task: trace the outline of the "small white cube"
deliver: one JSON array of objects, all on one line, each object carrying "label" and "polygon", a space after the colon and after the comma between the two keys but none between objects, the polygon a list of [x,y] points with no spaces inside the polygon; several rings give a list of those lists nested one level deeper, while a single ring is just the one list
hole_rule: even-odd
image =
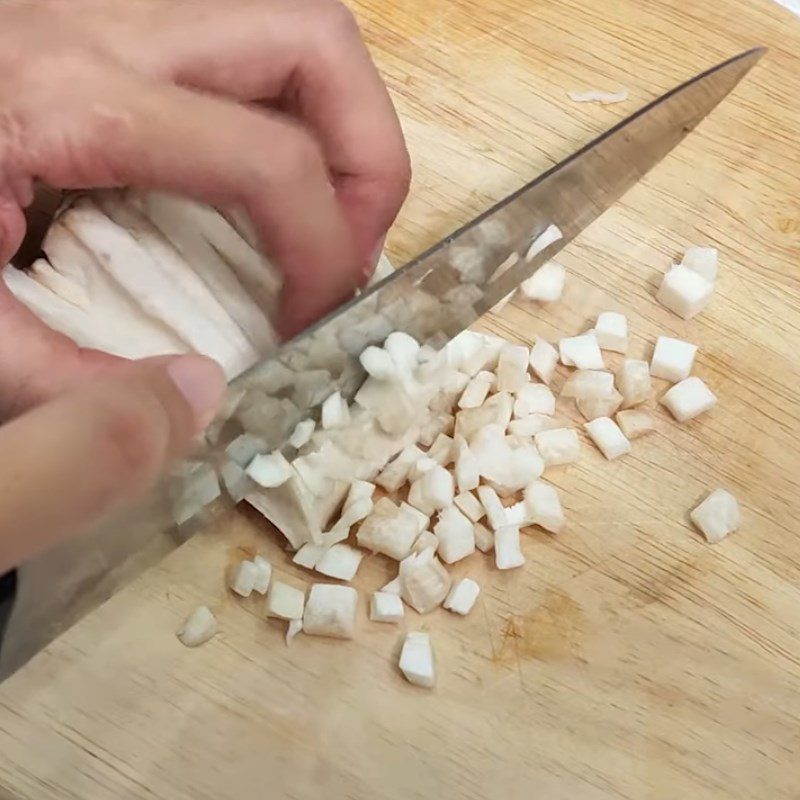
[{"label": "small white cube", "polygon": [[344,543],[337,543],[328,549],[317,563],[314,569],[324,575],[341,580],[349,581],[353,579],[364,556],[363,551]]},{"label": "small white cube", "polygon": [[602,354],[598,345],[597,337],[592,333],[571,337],[565,337],[559,341],[560,361],[567,366],[574,366],[579,369],[596,370],[602,370],[604,366]]},{"label": "small white cube", "polygon": [[566,270],[560,263],[551,260],[546,262],[529,278],[521,283],[519,288],[521,293],[528,299],[548,303],[558,301],[562,296],[566,278]]},{"label": "small white cube", "polygon": [[276,451],[270,454],[260,454],[255,456],[246,468],[246,473],[251,479],[264,488],[277,488],[287,481],[292,476],[292,466],[281,453]]},{"label": "small white cube", "polygon": [[592,370],[576,370],[567,380],[561,390],[560,396],[564,398],[576,398],[588,395],[603,396],[608,395],[614,390],[614,376],[611,372]]},{"label": "small white cube", "polygon": [[495,380],[494,376],[491,372],[485,371],[479,371],[468,383],[461,396],[458,403],[458,408],[476,408],[482,405],[486,398]]},{"label": "small white cube", "polygon": [[685,422],[711,409],[717,403],[717,398],[700,378],[692,376],[677,384],[664,394],[661,401],[679,422]]},{"label": "small white cube", "polygon": [[357,601],[357,592],[353,587],[329,584],[313,584],[310,590],[303,616],[303,632],[309,635],[327,636],[336,638],[351,639],[355,633]]},{"label": "small white cube", "polygon": [[738,503],[735,497],[725,489],[717,488],[706,499],[691,512],[692,521],[704,535],[709,543],[716,543],[738,529],[741,521]]},{"label": "small white cube", "polygon": [[473,530],[473,523],[458,510],[454,505],[440,512],[439,520],[434,527],[433,531],[439,542],[438,554],[445,563],[452,564],[472,554],[475,549],[475,544]]},{"label": "small white cube", "polygon": [[531,437],[542,431],[551,429],[558,426],[551,416],[540,414],[531,414],[531,415],[512,420],[509,424],[507,429],[509,435],[526,438]]},{"label": "small white cube", "polygon": [[305,595],[303,591],[279,581],[272,581],[267,598],[266,607],[267,616],[289,620],[302,618],[304,605]]},{"label": "small white cube", "polygon": [[490,526],[494,531],[507,524],[507,522],[505,510],[495,490],[488,486],[483,485],[478,487],[477,491],[478,497],[486,512],[486,516]]},{"label": "small white cube", "polygon": [[350,422],[350,415],[347,401],[342,397],[340,392],[336,391],[323,402],[321,410],[321,425],[324,430],[336,429],[344,427]]},{"label": "small white cube", "polygon": [[542,383],[527,382],[517,392],[513,413],[515,418],[527,417],[532,414],[540,414],[551,415],[555,413],[555,398],[548,386]]},{"label": "small white cube", "polygon": [[630,452],[631,446],[629,441],[615,422],[608,417],[600,417],[585,424],[584,427],[591,438],[607,459],[612,460]]},{"label": "small white cube", "polygon": [[497,378],[497,391],[515,393],[523,387],[527,380],[527,370],[530,354],[528,348],[523,345],[518,345],[507,343],[501,348],[496,372]]},{"label": "small white cube", "polygon": [[655,430],[655,422],[653,417],[649,412],[636,409],[619,411],[616,415],[616,421],[625,436],[630,440],[637,438]]},{"label": "small white cube", "polygon": [[494,546],[494,538],[493,534],[486,526],[479,522],[473,525],[473,532],[477,549],[484,553],[490,552]]},{"label": "small white cube", "polygon": [[653,377],[665,379],[673,383],[679,382],[690,375],[697,350],[697,346],[684,341],[660,335],[657,340],[650,366],[650,373]]},{"label": "small white cube", "polygon": [[551,533],[558,533],[563,529],[565,518],[557,491],[555,487],[543,481],[536,481],[527,486],[524,492],[524,500],[532,516],[533,524],[538,525]]},{"label": "small white cube", "polygon": [[623,397],[625,407],[635,406],[649,399],[652,389],[651,378],[647,362],[642,360],[626,359],[617,374],[617,386]]},{"label": "small white cube", "polygon": [[588,420],[593,420],[599,417],[608,417],[615,413],[620,407],[623,401],[622,395],[613,388],[610,394],[602,396],[587,394],[576,398],[576,405],[581,414]]},{"label": "small white cube", "polygon": [[399,667],[406,679],[413,684],[425,688],[433,688],[435,684],[435,673],[433,655],[429,634],[421,632],[409,632],[406,637],[400,656]]},{"label": "small white cube", "polygon": [[455,504],[460,511],[470,520],[474,523],[479,521],[485,515],[485,511],[479,500],[475,496],[472,492],[467,491],[460,494],[455,497]]},{"label": "small white cube", "polygon": [[712,283],[716,280],[718,267],[718,252],[716,248],[712,247],[691,246],[686,249],[682,262],[682,266],[686,267],[696,272],[708,281]]},{"label": "small white cube", "polygon": [[603,312],[598,315],[594,330],[599,347],[606,350],[625,353],[628,346],[628,328],[626,316],[617,312]]},{"label": "small white cube", "polygon": [[558,361],[558,352],[555,347],[545,340],[537,337],[534,347],[531,350],[529,361],[530,366],[536,376],[545,384],[549,384],[555,371]]},{"label": "small white cube", "polygon": [[259,570],[253,561],[246,560],[240,562],[232,567],[229,573],[228,580],[229,588],[235,593],[244,598],[249,597],[253,590],[259,575]]},{"label": "small white cube", "polygon": [[398,594],[379,591],[372,594],[370,608],[370,619],[373,621],[387,623],[399,623],[404,618],[404,607],[401,599]]},{"label": "small white cube", "polygon": [[480,587],[478,583],[469,578],[464,578],[453,586],[443,604],[444,608],[460,615],[467,615],[473,607],[480,593]]},{"label": "small white cube", "polygon": [[656,297],[661,304],[684,319],[690,319],[703,310],[710,300],[713,293],[714,285],[697,272],[685,266],[676,265],[666,273]]},{"label": "small white cube", "polygon": [[546,467],[570,463],[577,461],[580,455],[580,442],[576,432],[572,429],[560,428],[536,433],[535,442]]},{"label": "small white cube", "polygon": [[264,558],[258,555],[252,558],[257,570],[257,575],[254,583],[253,590],[260,594],[265,595],[268,590],[272,573],[272,569],[271,564]]},{"label": "small white cube", "polygon": [[214,636],[218,628],[215,617],[208,607],[203,605],[195,608],[176,634],[181,643],[188,647],[197,647],[204,643]]},{"label": "small white cube", "polygon": [[501,570],[505,570],[524,566],[525,560],[520,548],[520,534],[519,527],[510,525],[497,529],[494,536],[495,560],[497,568]]}]

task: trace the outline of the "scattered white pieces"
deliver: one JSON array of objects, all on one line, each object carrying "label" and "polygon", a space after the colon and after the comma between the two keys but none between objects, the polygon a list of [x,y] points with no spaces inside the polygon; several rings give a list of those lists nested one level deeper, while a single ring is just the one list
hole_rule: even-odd
[{"label": "scattered white pieces", "polygon": [[321,410],[321,425],[324,430],[336,429],[345,427],[350,422],[350,412],[347,402],[342,396],[340,392],[336,391],[323,402]]},{"label": "scattered white pieces", "polygon": [[555,347],[545,340],[537,337],[536,341],[531,351],[529,361],[530,366],[536,376],[545,384],[549,384],[555,371],[558,361],[558,352]]},{"label": "scattered white pieces", "polygon": [[516,419],[536,414],[553,415],[555,411],[555,398],[548,386],[542,383],[527,382],[518,390],[514,404],[513,414]]},{"label": "scattered white pieces", "polygon": [[478,487],[477,491],[478,497],[486,512],[487,521],[494,531],[508,523],[507,522],[505,510],[495,490],[488,486],[483,485]]},{"label": "scattered white pieces", "polygon": [[527,486],[524,492],[524,500],[530,513],[531,524],[537,525],[550,532],[557,533],[563,529],[565,518],[557,491],[554,486],[543,481],[536,481]]},{"label": "scattered white pieces", "polygon": [[406,636],[400,656],[399,667],[406,679],[413,684],[425,688],[433,688],[436,682],[433,655],[429,634],[422,632],[410,632]]},{"label": "scattered white pieces", "polygon": [[292,476],[292,466],[281,453],[276,451],[270,454],[259,454],[254,457],[246,469],[246,473],[251,479],[264,488],[277,488],[286,482]]},{"label": "scattered white pieces", "polygon": [[528,348],[523,345],[507,343],[501,348],[496,371],[497,379],[497,392],[503,392],[516,393],[524,386],[527,380],[527,369],[530,355]]},{"label": "scattered white pieces", "polygon": [[714,284],[694,270],[682,265],[676,265],[666,273],[656,296],[657,300],[667,308],[684,319],[690,319],[702,311],[710,300],[713,293]]},{"label": "scattered white pieces", "polygon": [[272,581],[267,597],[266,608],[267,616],[289,620],[302,618],[305,598],[303,591],[280,581]]},{"label": "scattered white pieces", "polygon": [[630,452],[631,444],[614,421],[608,417],[601,417],[586,423],[584,427],[591,438],[607,459],[612,460]]},{"label": "scattered white pieces", "polygon": [[272,575],[272,568],[270,562],[261,556],[256,555],[253,560],[257,573],[253,586],[253,590],[259,594],[264,595],[267,593]]},{"label": "scattered white pieces", "polygon": [[598,344],[601,349],[623,353],[627,352],[628,342],[628,328],[626,316],[617,312],[603,312],[598,315],[594,330]]},{"label": "scattered white pieces", "polygon": [[473,533],[477,549],[484,553],[490,552],[494,546],[494,538],[493,534],[486,526],[479,522],[473,525]]},{"label": "scattered white pieces", "polygon": [[419,554],[410,556],[407,562],[402,563],[400,573],[401,595],[404,601],[417,611],[422,614],[431,612],[443,602],[451,586],[451,579],[449,574],[432,550],[426,550]]},{"label": "scattered white pieces", "polygon": [[544,263],[532,276],[521,283],[519,287],[520,292],[528,299],[546,303],[558,301],[562,297],[566,279],[566,270],[560,263],[551,260]]},{"label": "scattered white pieces", "polygon": [[562,338],[559,342],[559,351],[562,364],[588,370],[602,370],[604,366],[603,358],[595,334],[583,334],[578,336]]},{"label": "scattered white pieces", "polygon": [[480,588],[479,584],[470,578],[464,578],[453,586],[443,604],[444,608],[460,615],[467,615],[473,607],[480,593]]},{"label": "scattered white pieces", "polygon": [[494,537],[495,553],[495,560],[497,568],[501,570],[516,568],[523,566],[525,561],[520,548],[520,532],[518,526],[508,525],[495,531]]},{"label": "scattered white pieces", "polygon": [[709,410],[716,404],[717,398],[700,378],[692,376],[675,385],[663,395],[660,402],[665,405],[678,422],[685,422],[692,419],[700,414]]},{"label": "scattered white pieces", "polygon": [[648,400],[651,394],[652,388],[649,366],[646,361],[633,359],[626,359],[617,374],[616,382],[619,390],[623,397],[624,406],[628,408],[639,404]]},{"label": "scattered white pieces", "polygon": [[655,421],[653,417],[649,412],[636,409],[622,410],[616,414],[616,421],[625,436],[630,440],[637,438],[655,430]]},{"label": "scattered white pieces", "polygon": [[535,435],[535,442],[546,467],[571,463],[577,461],[580,455],[580,442],[576,432],[572,429],[561,428],[544,431]]},{"label": "scattered white pieces", "polygon": [[321,574],[341,580],[350,581],[354,577],[363,558],[364,552],[345,543],[338,543],[330,547],[319,560],[314,569]]},{"label": "scattered white pieces", "polygon": [[472,554],[475,549],[475,545],[472,522],[453,505],[440,513],[439,520],[433,528],[433,532],[439,542],[438,552],[442,560],[448,564],[454,563]]},{"label": "scattered white pieces", "polygon": [[543,232],[534,238],[525,256],[525,260],[529,262],[537,255],[548,247],[553,243],[563,238],[561,230],[554,224],[550,224]]},{"label": "scattered white pieces", "polygon": [[627,100],[629,96],[629,92],[625,87],[616,92],[611,92],[595,90],[583,91],[577,91],[571,90],[566,92],[572,102],[583,103],[597,102],[603,105],[619,103]]},{"label": "scattered white pieces", "polygon": [[576,398],[586,395],[604,396],[611,394],[614,388],[614,376],[611,372],[596,370],[585,370],[581,369],[571,374],[562,388],[560,396],[564,398]]},{"label": "scattered white pieces", "polygon": [[508,434],[513,436],[524,437],[531,437],[542,431],[558,427],[559,424],[550,416],[543,414],[532,414],[511,421],[508,426]]},{"label": "scattered white pieces", "polygon": [[379,591],[372,594],[370,608],[370,620],[378,622],[389,623],[399,623],[404,618],[404,609],[402,601],[399,595],[382,591]]},{"label": "scattered white pieces", "polygon": [[253,561],[245,560],[233,566],[230,571],[228,584],[230,589],[235,593],[245,598],[250,596],[258,579],[259,571]]},{"label": "scattered white pieces", "polygon": [[460,398],[457,406],[462,409],[467,408],[476,408],[482,405],[486,398],[495,380],[493,373],[486,371],[480,371],[470,380]]},{"label": "scattered white pieces", "polygon": [[361,524],[356,535],[358,545],[374,552],[381,553],[398,561],[407,557],[420,532],[420,523],[423,530],[427,523],[427,518],[424,514],[420,516],[418,511],[414,512],[409,506],[399,508],[390,499],[383,497],[375,504],[372,512]]},{"label": "scattered white pieces", "polygon": [[316,422],[312,419],[307,419],[297,423],[288,441],[291,446],[298,449],[308,443],[316,427]]},{"label": "scattered white pieces", "polygon": [[691,246],[686,249],[681,265],[695,271],[708,281],[714,283],[717,277],[718,263],[718,252],[716,248],[712,247]]},{"label": "scattered white pieces", "polygon": [[356,622],[357,592],[353,587],[330,584],[313,584],[311,588],[302,618],[304,634],[346,639],[352,639],[355,632]]},{"label": "scattered white pieces", "polygon": [[480,502],[471,491],[461,493],[455,497],[454,502],[457,508],[473,523],[478,522],[485,514],[485,510]]},{"label": "scattered white pieces", "polygon": [[454,483],[452,475],[444,468],[437,464],[412,483],[409,491],[408,502],[413,506],[428,515],[452,505],[454,498]]},{"label": "scattered white pieces", "polygon": [[660,378],[676,383],[690,376],[697,350],[697,346],[684,341],[664,336],[658,336],[650,366],[650,373],[653,377]]},{"label": "scattered white pieces", "polygon": [[704,535],[708,543],[716,543],[739,528],[741,520],[738,502],[732,494],[724,489],[718,488],[711,493],[706,499],[691,512],[691,520]]},{"label": "scattered white pieces", "polygon": [[619,409],[623,401],[623,396],[613,388],[610,393],[606,395],[599,395],[587,394],[576,397],[576,405],[581,414],[589,421],[602,417],[610,417]]},{"label": "scattered white pieces", "polygon": [[193,610],[176,634],[181,643],[188,647],[197,647],[212,638],[217,631],[217,623],[213,614],[207,606],[201,605]]},{"label": "scattered white pieces", "polygon": [[288,647],[291,642],[303,629],[303,622],[300,618],[296,620],[289,620],[285,637],[285,642]]}]

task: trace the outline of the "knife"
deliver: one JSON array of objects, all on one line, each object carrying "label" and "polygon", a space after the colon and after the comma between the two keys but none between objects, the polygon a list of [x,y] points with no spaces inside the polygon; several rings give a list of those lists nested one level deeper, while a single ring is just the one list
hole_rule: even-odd
[{"label": "knife", "polygon": [[[391,331],[403,331],[422,343],[440,347],[487,312],[596,219],[663,158],[736,86],[767,50],[755,48],[731,58],[676,87],[628,117],[389,276],[356,297],[283,346],[272,356],[232,382],[222,414],[210,428],[211,449],[201,460],[219,467],[226,461],[225,448],[246,432],[267,451],[284,450],[297,421],[318,416],[320,403],[337,389],[350,400],[365,377],[358,356],[369,344],[381,344]],[[534,255],[531,243],[553,224],[562,236]],[[177,475],[178,497],[186,493],[187,471]]]}]

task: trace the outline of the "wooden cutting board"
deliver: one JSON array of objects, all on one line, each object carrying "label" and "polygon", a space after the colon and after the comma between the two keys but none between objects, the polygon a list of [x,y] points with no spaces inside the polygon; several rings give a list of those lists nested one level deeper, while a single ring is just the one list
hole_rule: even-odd
[{"label": "wooden cutting board", "polygon": [[[554,338],[581,330],[602,310],[624,310],[633,332],[632,355],[648,356],[657,333],[673,334],[701,345],[695,371],[720,395],[715,411],[683,427],[659,415],[659,431],[618,462],[608,463],[587,443],[580,464],[551,472],[568,512],[569,528],[556,538],[535,530],[524,537],[525,568],[501,574],[480,554],[460,563],[452,571],[477,577],[484,590],[472,615],[460,619],[441,610],[422,619],[410,611],[402,628],[361,622],[358,638],[349,644],[301,636],[287,649],[280,624],[264,621],[255,602],[238,603],[225,593],[221,572],[243,547],[258,547],[291,582],[309,582],[255,515],[239,512],[195,538],[56,641],[0,689],[0,784],[9,797],[192,800],[262,797],[409,800],[413,798],[796,798],[800,732],[800,457],[797,446],[800,333],[800,111],[800,21],[766,0],[720,0],[716,3],[548,0],[361,0],[355,10],[397,102],[415,164],[415,186],[390,240],[390,254],[401,263],[670,86],[751,45],[767,44],[772,50],[748,79],[681,147],[562,254],[570,275],[565,301],[547,312],[516,301],[486,326],[511,338],[529,342],[536,333]],[[721,274],[712,306],[696,320],[684,323],[653,302],[653,291],[666,267],[689,243],[714,244],[721,251]],[[724,484],[742,500],[743,529],[719,546],[709,546],[688,526],[687,513],[710,488]],[[431,631],[440,683],[433,693],[408,686],[395,668],[403,629]],[[173,635],[188,610],[202,601],[217,611],[222,633],[198,651],[182,648]],[[628,86],[632,100],[611,107],[572,104],[564,92],[576,88],[614,89]],[[363,599],[393,574],[389,562],[371,557],[357,576]]]}]

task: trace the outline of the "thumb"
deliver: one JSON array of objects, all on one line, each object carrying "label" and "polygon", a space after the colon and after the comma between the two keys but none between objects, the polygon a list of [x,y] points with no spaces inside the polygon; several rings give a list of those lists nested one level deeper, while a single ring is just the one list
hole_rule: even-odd
[{"label": "thumb", "polygon": [[189,451],[193,438],[210,422],[226,388],[222,369],[212,360],[199,356],[180,356],[128,362],[103,372],[97,379],[40,406],[0,428],[0,573],[48,546],[83,531],[102,518],[141,497],[154,484],[168,463]]}]

